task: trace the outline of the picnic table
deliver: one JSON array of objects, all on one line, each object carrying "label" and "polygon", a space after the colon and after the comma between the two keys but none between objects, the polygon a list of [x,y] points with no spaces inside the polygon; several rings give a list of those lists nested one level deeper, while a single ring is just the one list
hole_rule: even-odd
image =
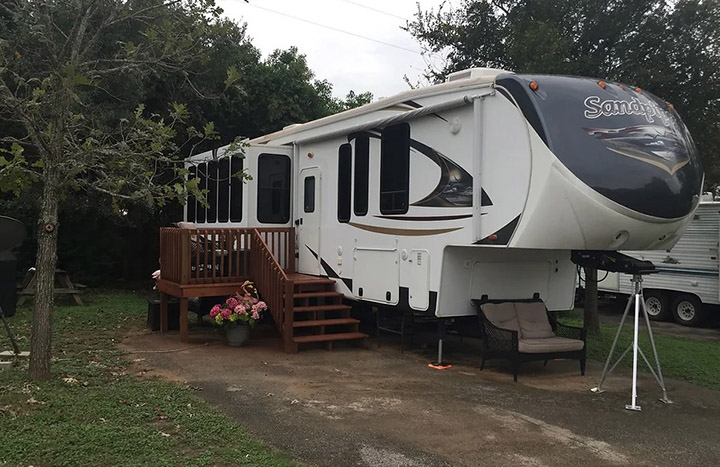
[{"label": "picnic table", "polygon": [[[59,269],[55,269],[55,285],[54,294],[67,294],[71,295],[76,305],[80,306],[84,305],[80,296],[85,286],[80,284],[74,284],[66,271]],[[28,272],[18,293],[19,297],[18,301],[18,305],[22,305],[28,297],[35,296],[36,290],[36,272],[35,268],[31,268]]]}]

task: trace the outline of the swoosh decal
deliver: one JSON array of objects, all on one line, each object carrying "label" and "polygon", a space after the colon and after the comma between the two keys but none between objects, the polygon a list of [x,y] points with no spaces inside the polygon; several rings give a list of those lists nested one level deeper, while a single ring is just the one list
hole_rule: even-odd
[{"label": "swoosh decal", "polygon": [[437,221],[458,220],[472,217],[472,214],[468,214],[464,215],[458,215],[436,216],[373,216],[378,218],[394,220],[407,221]]},{"label": "swoosh decal", "polygon": [[[472,196],[473,178],[466,170],[444,155],[432,148],[418,141],[410,139],[410,147],[418,153],[427,157],[439,167],[441,172],[441,177],[433,191],[424,198],[410,204],[414,206],[437,207],[472,207]],[[360,135],[365,135],[371,138],[380,139],[380,135],[367,131],[348,135],[348,143]],[[481,206],[492,206],[493,202],[483,188],[481,194]],[[379,133],[381,130],[373,130]]]},{"label": "swoosh decal", "polygon": [[350,222],[349,225],[362,230],[388,235],[407,236],[426,236],[437,235],[455,231],[462,229],[464,227],[437,229],[402,229],[361,224]]}]

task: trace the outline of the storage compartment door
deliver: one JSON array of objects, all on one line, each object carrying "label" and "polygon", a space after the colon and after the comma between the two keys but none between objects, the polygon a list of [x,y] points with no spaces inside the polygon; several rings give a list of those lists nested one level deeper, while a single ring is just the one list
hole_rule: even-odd
[{"label": "storage compartment door", "polygon": [[385,249],[365,248],[357,247],[354,252],[354,266],[353,293],[360,299],[394,305],[399,302],[399,269],[397,249]]},{"label": "storage compartment door", "polygon": [[430,256],[428,250],[411,250],[410,255],[408,259],[410,272],[409,277],[410,282],[409,287],[409,307],[415,310],[424,311],[428,309],[429,303],[429,289],[430,269],[429,264]]}]

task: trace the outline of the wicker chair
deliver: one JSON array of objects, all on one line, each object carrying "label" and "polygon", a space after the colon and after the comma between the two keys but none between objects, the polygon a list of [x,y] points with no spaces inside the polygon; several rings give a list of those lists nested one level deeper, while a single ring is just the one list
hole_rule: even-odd
[{"label": "wicker chair", "polygon": [[497,358],[509,360],[513,363],[513,378],[516,383],[520,363],[531,361],[544,361],[546,366],[548,360],[557,359],[579,359],[581,375],[585,375],[586,357],[586,329],[561,324],[546,310],[544,304],[537,300],[526,300],[497,302],[472,300],[477,309],[482,341],[482,356],[481,371],[486,360]]}]

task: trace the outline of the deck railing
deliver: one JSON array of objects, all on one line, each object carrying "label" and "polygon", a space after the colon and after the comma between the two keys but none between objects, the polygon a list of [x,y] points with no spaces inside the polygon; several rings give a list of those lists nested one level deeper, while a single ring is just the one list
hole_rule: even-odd
[{"label": "deck railing", "polygon": [[246,280],[254,281],[276,324],[283,337],[284,351],[292,352],[293,300],[293,282],[286,273],[295,271],[295,241],[293,228],[198,228],[192,229],[162,228],[160,234],[161,279],[183,286],[198,286],[227,283],[241,283]]},{"label": "deck railing", "polygon": [[252,237],[251,246],[251,263],[253,267],[253,279],[272,315],[278,329],[283,337],[283,345],[285,352],[291,352],[294,344],[292,340],[293,314],[293,293],[294,285],[293,280],[289,279],[285,271],[265,239],[275,239],[274,235],[267,236],[255,229]]},{"label": "deck railing", "polygon": [[294,232],[292,228],[198,228],[192,229],[162,228],[160,234],[160,252],[161,278],[181,285],[196,284],[212,284],[234,282],[241,282],[254,276],[251,255],[252,237],[255,231],[264,242],[268,250],[276,259],[279,265],[285,270],[294,271],[295,265],[295,249]]}]

